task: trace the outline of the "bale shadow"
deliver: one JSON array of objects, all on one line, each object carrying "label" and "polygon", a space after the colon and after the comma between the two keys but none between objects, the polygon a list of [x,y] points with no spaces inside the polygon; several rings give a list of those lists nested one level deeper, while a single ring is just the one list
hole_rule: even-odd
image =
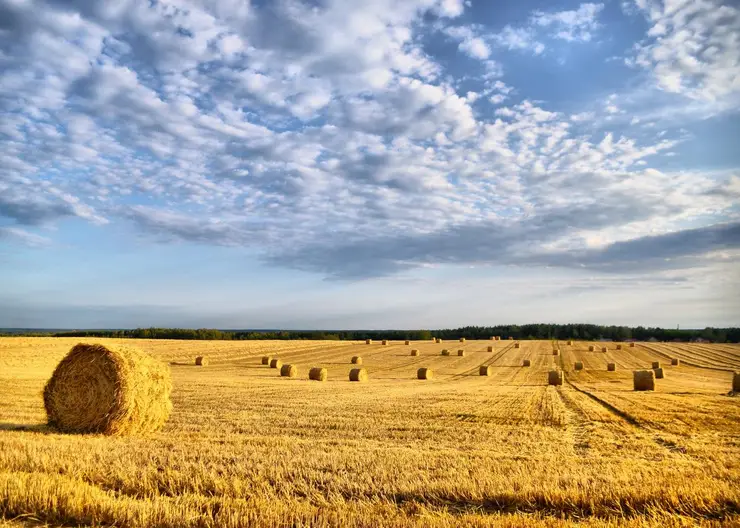
[{"label": "bale shadow", "polygon": [[47,424],[24,424],[10,423],[6,422],[4,423],[0,423],[0,431],[13,431],[34,432],[48,434],[55,433],[59,432],[57,430]]}]

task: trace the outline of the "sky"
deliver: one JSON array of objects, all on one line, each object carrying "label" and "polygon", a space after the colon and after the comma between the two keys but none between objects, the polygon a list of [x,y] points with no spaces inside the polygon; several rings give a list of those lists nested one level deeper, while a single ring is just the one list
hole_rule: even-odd
[{"label": "sky", "polygon": [[731,0],[515,0],[0,0],[0,327],[123,328],[146,326],[310,329],[440,328],[470,325],[577,322],[694,328],[740,325],[740,4]]}]

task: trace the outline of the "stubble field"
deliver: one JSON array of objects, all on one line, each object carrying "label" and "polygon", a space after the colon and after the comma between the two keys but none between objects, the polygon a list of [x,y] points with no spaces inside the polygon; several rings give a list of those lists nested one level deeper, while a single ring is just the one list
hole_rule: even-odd
[{"label": "stubble field", "polygon": [[[314,526],[563,526],[578,520],[588,526],[740,526],[740,397],[730,395],[732,370],[740,370],[740,345],[643,343],[617,350],[614,343],[558,342],[562,354],[553,357],[551,341],[523,341],[517,350],[513,341],[425,342],[374,344],[321,341],[192,341],[35,338],[1,338],[0,343],[0,526],[33,525],[159,527]],[[110,437],[60,434],[46,427],[41,391],[59,360],[79,341],[133,345],[172,365],[174,412],[161,432],[143,437]],[[662,361],[666,372],[653,393],[632,391],[632,369],[649,368],[652,361]],[[282,378],[259,360],[267,354],[299,366],[299,378]],[[371,378],[367,383],[349,383],[350,357],[360,354]],[[547,370],[562,367],[566,381],[561,387],[547,386]],[[327,367],[328,382],[308,381],[309,367]],[[418,367],[432,367],[434,380],[416,380]],[[196,355],[208,356],[210,366],[193,366]],[[480,365],[492,365],[492,376],[479,376]],[[617,372],[606,372],[607,362],[616,362]],[[574,371],[575,361],[583,361],[585,370]],[[670,366],[670,358],[680,358],[681,366]],[[409,356],[412,348],[420,349],[419,357]],[[439,355],[444,347],[453,353],[448,357]]]}]

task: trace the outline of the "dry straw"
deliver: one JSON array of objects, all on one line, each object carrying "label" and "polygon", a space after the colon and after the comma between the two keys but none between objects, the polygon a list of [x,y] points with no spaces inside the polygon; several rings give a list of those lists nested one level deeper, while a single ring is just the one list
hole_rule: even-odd
[{"label": "dry straw", "polygon": [[412,349],[410,353],[411,356],[419,356],[419,350],[417,349]]},{"label": "dry straw", "polygon": [[457,351],[457,355],[462,357],[465,356],[465,352],[464,349],[460,349]]},{"label": "dry straw", "polygon": [[419,368],[417,371],[417,378],[421,380],[428,380],[433,378],[433,372],[431,368]]},{"label": "dry straw", "polygon": [[653,362],[652,363],[652,367],[650,368],[655,369],[660,368],[661,366],[659,361],[655,361]]},{"label": "dry straw", "polygon": [[635,391],[646,391],[655,389],[655,375],[654,371],[650,370],[641,370],[633,372],[633,387]]},{"label": "dry straw", "polygon": [[548,385],[563,385],[563,375],[562,371],[554,370],[548,371]]},{"label": "dry straw", "polygon": [[169,368],[145,353],[134,348],[117,345],[84,344],[80,343],[72,348],[68,354],[57,366],[52,376],[44,388],[43,397],[49,424],[64,432],[83,433],[99,433],[109,435],[121,435],[153,432],[159,430],[167,420],[171,411],[170,393],[172,386]]},{"label": "dry straw", "polygon": [[680,359],[678,358],[672,358],[671,361],[671,365],[676,366],[680,365]]},{"label": "dry straw", "polygon": [[298,376],[298,370],[296,366],[290,364],[286,364],[281,367],[280,372],[281,377],[288,377],[293,378]]},{"label": "dry straw", "polygon": [[740,392],[740,372],[734,372],[733,374],[732,391],[735,392]]},{"label": "dry straw", "polygon": [[663,368],[656,368],[652,369],[655,374],[655,379],[663,379],[664,377],[664,372]]},{"label": "dry straw", "polygon": [[493,346],[488,346],[487,349],[488,352],[493,352],[494,348]]},{"label": "dry straw", "polygon": [[320,381],[326,381],[328,377],[328,372],[326,368],[314,367],[309,370],[309,380]]},{"label": "dry straw", "polygon": [[607,366],[607,370],[610,371],[616,371],[616,364],[614,363],[608,363]]},{"label": "dry straw", "polygon": [[523,365],[524,367],[528,367],[531,366],[531,361],[528,359],[524,359],[523,361]]},{"label": "dry straw", "polygon": [[368,374],[365,368],[355,368],[350,371],[349,380],[353,382],[364,382],[368,380]]},{"label": "dry straw", "polygon": [[363,362],[362,357],[358,356],[353,356],[351,359],[351,363],[354,364],[361,365]]},{"label": "dry straw", "polygon": [[594,345],[589,345],[589,346],[588,350],[592,352],[596,350],[595,349]]},{"label": "dry straw", "polygon": [[581,362],[575,362],[574,366],[575,370],[582,370],[583,368],[583,363]]},{"label": "dry straw", "polygon": [[263,356],[261,360],[261,364],[264,365],[269,365],[272,359],[270,356]]},{"label": "dry straw", "polygon": [[449,356],[450,354],[449,350],[448,349],[444,349],[441,351],[441,355],[444,356]]},{"label": "dry straw", "polygon": [[491,376],[493,372],[493,368],[488,365],[484,365],[479,367],[479,375],[482,376]]},{"label": "dry straw", "polygon": [[273,358],[270,362],[270,368],[279,369],[281,368],[283,364],[281,360],[277,358]]},{"label": "dry straw", "polygon": [[202,356],[197,356],[195,359],[195,365],[198,366],[207,366],[209,362],[207,358]]},{"label": "dry straw", "polygon": [[514,347],[515,349],[519,349],[520,348],[520,344],[521,343],[518,342],[514,343]]}]

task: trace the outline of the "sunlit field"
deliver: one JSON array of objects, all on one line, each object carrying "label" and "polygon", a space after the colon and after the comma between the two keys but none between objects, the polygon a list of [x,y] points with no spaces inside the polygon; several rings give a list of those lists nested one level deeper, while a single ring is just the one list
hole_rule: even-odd
[{"label": "sunlit field", "polygon": [[[588,526],[740,526],[740,397],[731,394],[733,370],[740,370],[740,345],[640,343],[617,350],[616,343],[528,341],[497,341],[381,343],[318,341],[203,341],[125,340],[171,365],[174,411],[162,431],[142,438],[60,434],[48,428],[40,392],[58,362],[76,342],[123,342],[109,339],[5,338],[0,339],[0,519],[0,526],[113,525],[131,527],[342,526],[563,526],[578,520]],[[633,392],[632,370],[650,368],[652,361],[661,361],[666,374],[653,392]],[[298,378],[284,378],[260,361],[267,354],[299,367]],[[361,355],[370,380],[358,384],[348,380],[352,356]],[[566,373],[563,386],[547,386],[547,372],[559,366]],[[309,381],[308,370],[313,366],[329,369],[327,382]],[[419,367],[433,368],[433,380],[416,380]],[[194,366],[197,355],[208,357],[209,366]],[[481,365],[492,365],[491,376],[479,376]],[[606,372],[609,362],[616,363],[616,372]],[[575,361],[583,362],[584,370],[574,371]],[[671,357],[682,361],[671,367]]]}]

